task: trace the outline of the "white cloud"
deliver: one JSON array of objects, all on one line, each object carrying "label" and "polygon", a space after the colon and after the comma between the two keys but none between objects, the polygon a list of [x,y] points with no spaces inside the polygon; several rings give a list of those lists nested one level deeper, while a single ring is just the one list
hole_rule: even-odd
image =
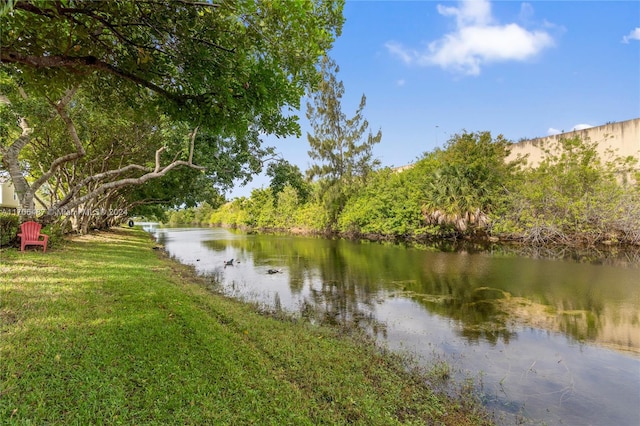
[{"label": "white cloud", "polygon": [[417,52],[409,51],[402,46],[398,43],[391,41],[384,44],[390,53],[396,56],[409,65],[413,61],[413,57],[418,54]]},{"label": "white cloud", "polygon": [[631,31],[628,35],[624,36],[622,42],[625,43],[629,43],[630,40],[640,40],[640,27],[636,27],[635,29]]},{"label": "white cloud", "polygon": [[396,85],[400,87],[404,86],[406,82],[404,79],[400,79],[396,81]]},{"label": "white cloud", "polygon": [[572,131],[578,130],[582,130],[594,127],[593,125],[587,124],[576,124],[572,129]]},{"label": "white cloud", "polygon": [[[455,16],[457,28],[455,32],[444,35],[441,39],[429,43],[426,50],[420,51],[408,48],[397,42],[389,42],[385,44],[389,52],[408,64],[413,63],[424,66],[437,66],[470,75],[479,75],[482,66],[492,62],[522,61],[533,57],[546,48],[554,45],[553,39],[546,31],[530,31],[514,23],[502,25],[497,23],[491,14],[491,3],[487,0],[465,0],[460,3],[459,7],[445,7],[438,4],[438,12],[444,16]],[[526,10],[531,13],[529,5]]]},{"label": "white cloud", "polygon": [[[587,124],[578,124],[574,126],[568,131],[573,131],[582,130],[594,127],[593,125]],[[565,131],[551,127],[547,130],[548,135],[555,135],[563,133],[565,133]]]},{"label": "white cloud", "polygon": [[493,19],[491,15],[491,6],[488,0],[469,0],[467,1],[462,1],[459,8],[453,7],[445,7],[441,5],[436,6],[439,13],[444,16],[455,16],[456,18],[458,28],[475,25],[488,25],[492,23]]},{"label": "white cloud", "polygon": [[521,21],[528,21],[532,18],[534,14],[534,10],[531,4],[529,3],[522,3],[521,6],[519,17]]},{"label": "white cloud", "polygon": [[429,45],[430,54],[420,58],[419,63],[426,65],[432,64],[439,65],[444,68],[452,68],[470,75],[479,75],[481,65],[492,62],[497,62],[513,60],[525,60],[533,56],[553,41],[545,32],[528,32],[514,23],[504,26],[495,26],[483,27],[473,26],[460,29],[457,33],[448,35],[442,39]]}]

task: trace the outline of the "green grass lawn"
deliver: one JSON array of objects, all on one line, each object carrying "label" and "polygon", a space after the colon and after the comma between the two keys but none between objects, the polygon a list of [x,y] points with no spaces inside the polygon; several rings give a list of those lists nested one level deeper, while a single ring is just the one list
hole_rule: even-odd
[{"label": "green grass lawn", "polygon": [[0,251],[0,424],[69,425],[108,424],[246,425],[360,424],[371,425],[412,424],[487,424],[486,416],[466,399],[448,399],[429,390],[422,377],[407,372],[400,361],[359,340],[341,335],[338,331],[301,322],[271,318],[258,313],[250,306],[209,292],[192,270],[167,258],[163,253],[152,250],[154,243],[140,230],[119,229],[75,238],[43,254],[41,250],[22,253],[13,249]]}]

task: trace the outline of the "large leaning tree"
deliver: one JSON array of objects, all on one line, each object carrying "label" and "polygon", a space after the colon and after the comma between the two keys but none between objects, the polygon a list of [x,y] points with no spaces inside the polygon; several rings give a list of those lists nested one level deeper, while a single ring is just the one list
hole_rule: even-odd
[{"label": "large leaning tree", "polygon": [[[316,65],[341,31],[343,1],[327,0],[236,1],[144,0],[95,1],[91,0],[12,0],[0,7],[0,154],[3,169],[8,172],[19,197],[23,219],[34,216],[39,206],[65,212],[96,207],[139,205],[157,198],[184,201],[185,193],[214,186],[225,188],[259,170],[270,151],[261,145],[260,134],[283,136],[300,133],[295,114],[305,89],[319,80]],[[174,192],[153,182],[176,188]],[[190,193],[187,200],[199,201]]]}]

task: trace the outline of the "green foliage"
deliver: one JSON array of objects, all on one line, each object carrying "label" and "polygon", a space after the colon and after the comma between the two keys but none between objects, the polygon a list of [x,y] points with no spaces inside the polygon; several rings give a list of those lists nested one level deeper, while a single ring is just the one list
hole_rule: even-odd
[{"label": "green foliage", "polygon": [[214,211],[210,216],[209,223],[213,225],[224,225],[232,227],[245,227],[249,225],[250,221],[247,211],[244,206],[248,201],[245,197],[235,198],[233,201],[224,204]]},{"label": "green foliage", "polygon": [[300,201],[305,202],[309,195],[311,189],[309,184],[305,181],[300,169],[296,166],[283,159],[276,162],[269,164],[266,175],[271,178],[270,187],[275,202],[277,203],[278,195],[284,190],[287,185],[291,186],[295,190]]},{"label": "green foliage", "polygon": [[[298,108],[306,88],[319,80],[316,64],[341,32],[343,1],[205,3],[201,2],[159,2],[148,0],[109,2],[78,0],[63,3],[27,0],[8,4],[1,10],[0,57],[3,67],[0,77],[0,93],[10,101],[0,103],[0,151],[4,167],[10,171],[24,208],[31,208],[37,190],[53,207],[88,208],[137,208],[136,213],[144,213],[151,202],[168,207],[219,202],[219,190],[228,188],[238,180],[246,182],[252,174],[261,171],[263,160],[273,149],[261,145],[260,134],[288,135],[301,133],[296,118],[285,113]],[[178,166],[201,166],[200,170],[177,172]],[[146,179],[162,177],[163,183],[152,184]],[[146,187],[131,191],[131,186],[142,184]],[[191,153],[191,134],[196,140]]]},{"label": "green foliage", "polygon": [[51,223],[43,227],[41,232],[49,236],[48,243],[48,248],[55,248],[64,243],[64,235],[69,232],[68,225],[63,223]]},{"label": "green foliage", "polygon": [[185,209],[171,210],[167,215],[168,223],[173,226],[182,225],[187,225],[196,224],[196,219],[195,221],[196,213],[196,208],[183,208]]},{"label": "green foliage", "polygon": [[188,207],[180,209],[170,210],[166,215],[166,222],[173,226],[178,225],[209,225],[210,223],[211,217],[215,210],[210,204],[205,202],[195,207]]},{"label": "green foliage", "polygon": [[251,192],[251,196],[243,206],[246,209],[249,221],[246,225],[257,228],[272,228],[275,221],[275,216],[274,199],[270,189],[255,189]]},{"label": "green foliage", "polygon": [[198,206],[198,209],[196,209],[194,217],[194,223],[201,225],[208,225],[210,217],[214,210],[214,209],[210,204],[205,202]]},{"label": "green foliage", "polygon": [[304,230],[316,232],[322,232],[330,228],[330,213],[326,208],[326,204],[316,195],[318,189],[314,190],[314,195],[307,203],[300,205],[296,218],[297,225],[296,226]]},{"label": "green foliage", "polygon": [[278,229],[291,229],[296,227],[298,223],[297,215],[298,216],[300,207],[306,200],[301,198],[297,189],[290,185],[286,185],[277,195],[277,207],[274,227]]},{"label": "green foliage", "polygon": [[503,217],[494,225],[493,232],[520,236],[526,241],[534,243],[567,243],[578,240],[589,244],[605,241],[615,241],[640,242],[640,233],[637,225],[640,221],[640,198],[637,186],[621,183],[629,168],[633,167],[633,160],[610,158],[606,161],[598,155],[596,143],[575,138],[561,139],[556,146],[551,146],[546,149],[545,157],[538,167],[527,169],[509,196],[507,208],[503,212]]},{"label": "green foliage", "polygon": [[176,209],[181,206],[194,207],[202,203],[212,206],[219,206],[225,200],[213,183],[213,179],[200,171],[189,168],[179,168],[160,178],[151,180],[130,190],[126,191],[124,195],[132,215],[139,215],[156,214],[156,206]]},{"label": "green foliage", "polygon": [[[317,87],[313,88],[312,101],[307,103],[307,117],[310,121],[313,132],[307,135],[310,146],[309,157],[317,162],[306,172],[310,178],[320,178],[319,194],[325,203],[330,215],[330,225],[333,226],[351,194],[358,186],[364,184],[369,174],[379,165],[379,161],[374,159],[372,151],[374,145],[380,142],[382,135],[380,130],[374,136],[369,129],[369,124],[362,114],[367,98],[363,95],[355,115],[349,120],[342,111],[341,102],[344,91],[344,84],[336,78],[339,68],[328,56],[324,56],[321,65],[322,79]],[[368,136],[364,137],[368,130]]]},{"label": "green foliage", "polygon": [[549,147],[547,157],[537,169],[520,170],[521,160],[506,163],[510,143],[499,136],[494,139],[488,132],[456,134],[443,150],[425,154],[422,159],[402,171],[384,169],[371,172],[367,182],[350,188],[341,213],[335,217],[336,205],[328,205],[330,191],[336,188],[325,187],[327,180],[316,181],[307,200],[301,200],[295,188],[286,184],[275,198],[271,188],[254,191],[249,199],[237,200],[212,213],[216,223],[236,224],[240,215],[243,225],[268,229],[301,229],[318,232],[331,229],[348,236],[410,240],[470,236],[497,236],[507,239],[518,239],[536,244],[553,243],[573,244],[577,242],[611,242],[640,243],[640,190],[633,176],[637,164],[632,158],[621,159],[610,156],[605,162],[598,157],[595,144],[579,140],[563,141],[559,147]]},{"label": "green foliage", "polygon": [[15,214],[0,212],[0,247],[11,245],[16,241],[20,222],[19,217]]},{"label": "green foliage", "polygon": [[[383,235],[404,238],[414,237],[421,232],[423,225],[423,220],[421,212],[422,196],[422,176],[414,171],[396,172],[390,169],[385,169],[375,173],[366,185],[349,200],[339,219],[339,230],[348,234]],[[416,167],[424,168],[422,164]]]},{"label": "green foliage", "polygon": [[5,66],[33,90],[38,89],[50,96],[57,91],[59,97],[69,85],[84,83],[92,75],[98,75],[101,85],[108,84],[110,90],[132,85],[143,92],[149,90],[157,95],[157,105],[174,118],[225,131],[229,135],[242,135],[248,128],[247,123],[255,123],[262,132],[284,135],[299,131],[294,120],[281,114],[285,106],[297,107],[306,85],[316,80],[315,65],[319,57],[330,48],[343,23],[342,1],[294,2],[246,2],[210,4],[205,2],[158,2],[150,0],[131,0],[115,2],[75,0],[72,7],[61,7],[55,2],[29,1],[14,2],[12,10],[2,18],[0,57]]},{"label": "green foliage", "polygon": [[441,165],[430,177],[423,208],[428,223],[446,228],[458,233],[464,233],[468,230],[483,229],[490,223],[489,215],[492,208],[505,193],[506,186],[519,162],[506,162],[510,143],[500,135],[494,140],[489,132],[481,132],[471,133],[466,132],[452,136],[444,150],[434,153]]},{"label": "green foliage", "polygon": [[297,189],[287,184],[275,197],[270,188],[253,190],[250,198],[244,201],[240,207],[245,214],[243,225],[259,229],[267,229],[274,230],[289,229],[301,227],[311,230],[316,230],[316,228],[310,228],[303,224],[305,220],[302,212],[306,205],[306,203],[300,200]]}]

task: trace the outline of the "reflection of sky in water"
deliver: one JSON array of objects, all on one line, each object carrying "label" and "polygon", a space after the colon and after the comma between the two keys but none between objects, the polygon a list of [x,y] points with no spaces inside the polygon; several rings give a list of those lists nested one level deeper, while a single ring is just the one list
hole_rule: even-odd
[{"label": "reflection of sky in water", "polygon": [[[426,362],[434,356],[442,356],[462,376],[482,377],[483,390],[491,408],[505,412],[504,424],[512,424],[519,413],[547,424],[640,425],[640,357],[578,343],[557,332],[521,326],[509,327],[513,335],[506,344],[503,338],[489,344],[485,339],[465,339],[460,320],[429,312],[424,305],[399,293],[394,295],[393,276],[375,278],[386,283],[387,289],[376,287],[372,296],[369,289],[353,288],[351,297],[358,299],[351,308],[373,316],[384,323],[386,332],[381,340],[392,349],[414,353]],[[276,299],[285,310],[298,312],[305,303],[312,302],[340,307],[338,303],[322,295],[323,278],[315,266],[305,267],[303,275],[293,274],[277,252],[256,260],[251,247],[230,243],[250,237],[220,229],[184,229],[158,230],[159,240],[164,243],[170,254],[183,263],[194,265],[198,272],[215,276],[221,283],[225,293],[272,307]],[[545,295],[544,285],[568,279],[558,275],[559,268],[569,268],[570,273],[588,283],[607,282],[606,270],[558,261],[550,261],[538,271],[531,263],[518,258],[510,259],[436,252],[425,267],[439,276],[454,273],[481,275],[488,284],[506,279],[499,274],[511,262],[520,262],[522,274],[518,278],[518,285],[524,288],[522,296],[527,296],[527,289],[543,287],[539,294]],[[631,304],[633,315],[637,315],[637,304],[620,296],[621,303]],[[225,268],[224,261],[233,258],[240,263]],[[559,302],[566,305],[571,309],[573,301],[569,296]],[[279,269],[281,273],[269,275],[267,269]],[[591,292],[592,288],[588,285],[579,291]],[[354,282],[356,275],[349,275],[349,280]],[[600,303],[595,296],[594,304]]]},{"label": "reflection of sky in water", "polygon": [[[640,361],[609,350],[571,343],[561,335],[543,330],[527,328],[517,328],[517,338],[510,341],[508,345],[501,343],[495,345],[483,344],[470,345],[452,330],[456,325],[451,321],[434,316],[423,310],[419,304],[405,299],[391,299],[378,306],[377,314],[387,322],[388,337],[387,343],[390,348],[411,351],[427,360],[436,355],[443,355],[455,369],[475,377],[481,371],[485,394],[497,405],[512,403],[516,410],[524,407],[524,414],[533,418],[543,418],[546,424],[637,425],[640,420]],[[514,419],[507,419],[507,425]]]}]

